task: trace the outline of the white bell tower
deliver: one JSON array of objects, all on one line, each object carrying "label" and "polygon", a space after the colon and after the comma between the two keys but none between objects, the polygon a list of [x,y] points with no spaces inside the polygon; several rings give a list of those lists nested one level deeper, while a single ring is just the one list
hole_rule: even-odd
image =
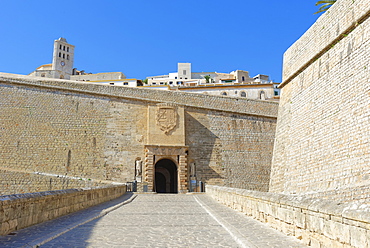
[{"label": "white bell tower", "polygon": [[54,77],[57,78],[65,79],[69,79],[72,74],[73,70],[74,54],[74,50],[75,46],[68,44],[65,38],[58,38],[60,39],[54,41],[54,48],[52,66],[52,71],[53,69],[55,74]]}]

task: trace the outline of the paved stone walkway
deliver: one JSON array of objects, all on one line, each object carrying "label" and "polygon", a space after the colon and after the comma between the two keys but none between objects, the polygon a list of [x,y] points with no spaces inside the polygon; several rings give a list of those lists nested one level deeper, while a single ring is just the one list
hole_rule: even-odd
[{"label": "paved stone walkway", "polygon": [[[285,236],[261,223],[218,203],[205,194],[186,195],[182,194],[140,194],[136,195],[127,195],[122,198],[52,221],[31,227],[20,231],[15,235],[0,237],[0,247],[34,247],[42,243],[41,247],[165,247],[259,247],[263,248],[274,247],[284,248],[293,247],[306,247],[291,237]],[[115,204],[125,201],[129,203],[119,206]],[[106,215],[102,210],[106,209],[111,208]],[[114,209],[114,205],[119,208]]]}]

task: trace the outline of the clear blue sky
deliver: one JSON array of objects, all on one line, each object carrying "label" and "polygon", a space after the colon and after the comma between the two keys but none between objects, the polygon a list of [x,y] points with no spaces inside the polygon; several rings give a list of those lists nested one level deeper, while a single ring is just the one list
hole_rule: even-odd
[{"label": "clear blue sky", "polygon": [[0,72],[27,74],[42,64],[51,63],[54,40],[64,36],[70,44],[75,45],[75,67],[92,73],[116,71],[121,71],[129,78],[143,79],[148,76],[165,74],[177,71],[177,62],[191,62],[193,72],[229,72],[237,69],[249,71],[251,76],[258,74],[268,74],[276,83],[281,81],[283,52],[312,25],[319,16],[312,14],[318,9],[315,5],[316,0],[284,1],[271,0],[267,1],[237,0],[222,1],[218,0],[149,0],[65,0],[61,1],[47,0],[0,0],[0,48]]}]

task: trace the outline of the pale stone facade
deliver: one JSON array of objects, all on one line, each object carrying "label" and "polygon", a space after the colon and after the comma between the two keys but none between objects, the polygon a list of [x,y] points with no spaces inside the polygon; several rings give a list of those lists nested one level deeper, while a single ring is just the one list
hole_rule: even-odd
[{"label": "pale stone facade", "polygon": [[304,194],[342,201],[362,200],[367,202],[370,198],[370,124],[369,119],[370,93],[370,69],[369,65],[370,51],[370,2],[366,0],[355,1],[339,0],[323,15],[318,20],[284,55],[284,77],[281,96],[270,187],[271,192],[280,192],[290,194]]}]

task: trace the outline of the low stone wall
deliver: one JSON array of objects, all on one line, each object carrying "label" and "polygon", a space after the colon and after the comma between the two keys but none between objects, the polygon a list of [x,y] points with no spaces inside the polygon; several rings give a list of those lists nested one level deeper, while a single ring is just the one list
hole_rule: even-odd
[{"label": "low stone wall", "polygon": [[50,220],[94,205],[114,199],[126,193],[126,185],[121,185],[119,186],[102,187],[90,189],[73,189],[22,194],[0,196],[0,235],[5,235],[11,232],[36,224]]},{"label": "low stone wall", "polygon": [[294,236],[298,239],[302,240],[305,244],[314,247],[360,247],[362,248],[370,246],[370,205],[355,203],[339,203],[320,199],[301,196],[284,195],[275,193],[251,191],[248,190],[207,185],[205,192],[220,202],[228,206],[269,225],[270,226],[288,235]]},{"label": "low stone wall", "polygon": [[3,170],[0,166],[0,196],[3,195],[20,194],[37,192],[48,191],[62,190],[66,189],[87,188],[105,186],[112,184],[112,182],[106,182],[108,181],[90,179],[73,177],[68,176],[64,175],[48,174],[35,172],[30,172],[13,169],[4,168]]}]

